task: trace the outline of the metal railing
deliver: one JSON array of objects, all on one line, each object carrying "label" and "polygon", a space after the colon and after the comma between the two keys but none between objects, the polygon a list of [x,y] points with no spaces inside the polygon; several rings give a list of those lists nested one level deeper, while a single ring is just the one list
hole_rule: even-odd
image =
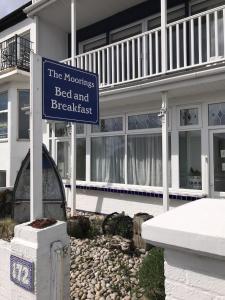
[{"label": "metal railing", "polygon": [[15,35],[15,36],[0,43],[0,71],[3,70],[16,67],[26,71],[29,71],[30,67],[30,56],[31,46],[32,44],[30,40],[24,38],[19,36],[20,35]]},{"label": "metal railing", "polygon": [[[161,55],[161,27],[154,29],[132,37],[80,55],[75,57],[75,66],[79,68],[99,73],[100,87],[109,87],[119,84],[128,83],[136,80],[154,77],[162,74]],[[225,57],[225,6],[221,6],[167,25],[168,64],[166,73],[208,64],[223,61]],[[62,61],[67,64],[71,65],[72,58]]]}]

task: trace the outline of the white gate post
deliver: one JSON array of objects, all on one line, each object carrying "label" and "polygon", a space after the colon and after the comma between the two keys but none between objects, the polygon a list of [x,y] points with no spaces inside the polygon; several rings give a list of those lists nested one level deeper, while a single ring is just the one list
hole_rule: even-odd
[{"label": "white gate post", "polygon": [[31,52],[30,61],[30,100],[31,109],[30,120],[30,219],[31,221],[39,218],[43,217],[43,205],[42,201],[43,197],[42,186],[42,87],[42,60],[40,56],[35,54]]},{"label": "white gate post", "polygon": [[166,73],[167,69],[167,26],[167,0],[161,0],[161,46],[162,64],[162,73]]},{"label": "white gate post", "polygon": [[168,96],[167,92],[163,92],[162,95],[162,106],[161,110],[162,118],[162,166],[163,186],[163,210],[168,212],[169,208],[169,182],[168,178],[169,174],[168,169]]},{"label": "white gate post", "polygon": [[[76,123],[72,123],[71,140],[71,216],[75,216],[76,206]],[[76,45],[76,0],[71,0],[71,50],[72,62],[72,66],[75,66]]]}]

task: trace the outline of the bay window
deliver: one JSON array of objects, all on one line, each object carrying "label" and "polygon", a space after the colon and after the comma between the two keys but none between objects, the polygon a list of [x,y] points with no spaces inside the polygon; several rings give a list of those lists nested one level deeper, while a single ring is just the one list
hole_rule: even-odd
[{"label": "bay window", "polygon": [[0,139],[4,139],[8,137],[8,96],[7,92],[3,92],[5,93],[0,93]]}]

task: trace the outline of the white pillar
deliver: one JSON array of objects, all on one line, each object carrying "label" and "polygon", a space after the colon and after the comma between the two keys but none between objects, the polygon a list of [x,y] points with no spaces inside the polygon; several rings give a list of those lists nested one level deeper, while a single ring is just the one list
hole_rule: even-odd
[{"label": "white pillar", "polygon": [[161,47],[162,65],[162,73],[166,73],[167,69],[167,27],[166,29],[167,23],[167,0],[161,0]]},{"label": "white pillar", "polygon": [[168,169],[168,96],[167,92],[163,92],[162,95],[162,107],[161,111],[162,117],[162,165],[163,185],[163,210],[168,212],[169,208],[169,182],[168,178],[169,174]]},{"label": "white pillar", "polygon": [[42,100],[42,93],[41,89],[42,83],[42,71],[41,56],[36,55],[31,52],[30,75],[30,101],[31,105],[30,124],[30,184],[30,217],[31,221],[39,218],[43,217],[43,205],[42,200],[43,196],[42,189]]},{"label": "white pillar", "polygon": [[[71,215],[72,217],[75,213],[76,207],[76,123],[72,123],[71,140]],[[71,50],[72,62],[72,66],[75,66],[76,45],[76,0],[71,0]]]}]

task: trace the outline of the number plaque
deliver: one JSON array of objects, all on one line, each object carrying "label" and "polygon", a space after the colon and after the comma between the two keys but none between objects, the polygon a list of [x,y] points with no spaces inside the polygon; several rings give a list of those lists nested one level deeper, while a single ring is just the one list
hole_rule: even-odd
[{"label": "number plaque", "polygon": [[11,281],[15,283],[15,284],[28,291],[33,292],[34,288],[34,263],[30,262],[18,257],[11,255],[10,258],[10,277]]}]

